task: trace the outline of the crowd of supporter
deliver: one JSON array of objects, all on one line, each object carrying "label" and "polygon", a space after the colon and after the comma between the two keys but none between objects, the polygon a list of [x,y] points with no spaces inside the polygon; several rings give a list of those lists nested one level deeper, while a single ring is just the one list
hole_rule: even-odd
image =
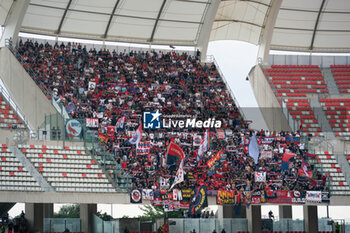
[{"label": "crowd of supporter", "polygon": [[[213,64],[201,64],[199,57],[189,55],[185,53],[151,51],[147,52],[118,52],[105,49],[88,49],[84,46],[76,43],[41,44],[29,40],[19,42],[18,49],[27,70],[32,69],[37,75],[32,77],[49,98],[54,98],[64,104],[71,116],[76,119],[99,118],[98,134],[102,137],[102,142],[113,156],[118,165],[132,176],[133,186],[141,188],[153,188],[168,184],[160,184],[159,177],[170,179],[169,184],[175,175],[177,168],[164,166],[164,159],[169,142],[173,142],[181,146],[186,155],[184,162],[185,181],[175,187],[180,188],[191,188],[202,184],[212,190],[222,189],[247,191],[256,190],[327,190],[326,181],[327,177],[315,171],[305,153],[304,145],[300,142],[299,133],[254,131],[249,129],[224,82]],[[198,146],[194,145],[194,135],[204,135],[205,129],[192,128],[182,129],[178,128],[150,130],[143,130],[142,142],[150,141],[151,147],[148,155],[138,155],[135,146],[128,142],[132,134],[142,122],[143,111],[153,111],[159,109],[164,116],[178,115],[180,119],[187,117],[205,120],[214,118],[223,122],[220,130],[210,129],[210,149],[199,159],[196,153]],[[248,154],[249,138],[255,133],[262,151],[270,151],[266,157],[260,158],[257,165]],[[209,176],[207,163],[218,151],[222,152],[221,163],[213,174]],[[296,157],[290,160],[288,169],[281,170],[282,157],[285,151],[296,153]],[[114,126],[123,115],[126,115],[126,125],[123,130],[109,131],[108,126]],[[309,171],[313,171],[312,182],[301,172],[302,160],[305,160]],[[255,171],[267,173],[266,182],[255,182],[254,175]]]}]

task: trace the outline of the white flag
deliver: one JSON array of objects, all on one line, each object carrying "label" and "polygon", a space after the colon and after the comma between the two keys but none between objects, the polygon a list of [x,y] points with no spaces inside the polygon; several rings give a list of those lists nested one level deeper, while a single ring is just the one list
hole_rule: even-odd
[{"label": "white flag", "polygon": [[177,172],[173,183],[171,187],[170,186],[170,190],[177,184],[183,182],[184,180],[184,176],[183,163],[183,159],[180,164],[179,168]]},{"label": "white flag", "polygon": [[201,143],[199,148],[197,152],[198,157],[201,157],[205,151],[206,152],[209,148],[209,134],[208,130],[206,130],[205,135],[204,135],[202,143]]},{"label": "white flag", "polygon": [[141,140],[142,136],[142,124],[140,124],[138,128],[134,134],[128,142],[131,144],[135,144],[138,145]]}]

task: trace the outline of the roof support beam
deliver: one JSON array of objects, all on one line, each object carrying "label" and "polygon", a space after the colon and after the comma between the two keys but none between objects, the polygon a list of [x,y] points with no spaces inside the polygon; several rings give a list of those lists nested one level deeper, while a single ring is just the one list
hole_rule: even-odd
[{"label": "roof support beam", "polygon": [[153,40],[155,33],[159,20],[160,17],[163,11],[165,4],[167,0],[163,0],[163,2],[158,13],[154,26],[152,31],[151,38],[150,36],[149,42],[153,42]]},{"label": "roof support beam", "polygon": [[318,12],[317,18],[315,23],[315,27],[314,28],[311,42],[310,47],[310,51],[312,51],[313,50],[314,42],[317,30],[317,29],[319,22],[320,17],[325,4],[326,0],[323,0],[321,4],[320,8]]},{"label": "roof support beam", "polygon": [[269,8],[265,17],[264,24],[260,34],[259,43],[258,58],[258,62],[261,62],[267,64],[268,62],[268,57],[270,49],[270,44],[271,44],[274,27],[276,23],[277,18],[282,2],[282,0],[274,0],[269,4],[271,4],[270,8]]},{"label": "roof support beam", "polygon": [[72,2],[72,0],[69,0],[69,1],[66,8],[65,9],[64,13],[62,17],[58,28],[56,34],[60,34],[62,26],[68,10]]},{"label": "roof support beam", "polygon": [[[69,9],[69,11],[74,12],[91,14],[102,15],[106,16],[110,16],[111,15],[106,13],[100,12],[96,12],[84,10],[73,9]],[[119,17],[132,18],[150,20],[156,20],[156,18],[149,17],[135,16],[128,15],[124,14],[114,14],[113,16]],[[190,23],[193,24],[202,24],[202,22],[192,21],[188,21],[168,19],[159,19],[159,21],[170,22]],[[65,10],[65,8],[57,7],[53,6],[49,6],[38,4],[30,3],[29,5],[33,6],[46,8],[53,9],[61,10]]]},{"label": "roof support beam", "polygon": [[119,6],[120,0],[117,0],[113,9],[110,16],[108,23],[106,27],[105,32],[103,36],[103,38],[106,38],[108,33],[109,28],[113,17],[117,8],[118,4]]},{"label": "roof support beam", "polygon": [[210,0],[210,5],[208,2],[207,8],[205,12],[205,15],[202,16],[203,24],[199,26],[198,33],[196,49],[200,50],[201,56],[201,61],[205,61],[206,59],[207,52],[210,35],[212,31],[213,25],[218,9],[220,5],[220,0]]},{"label": "roof support beam", "polygon": [[248,24],[250,25],[262,28],[264,26],[262,25],[261,25],[253,23],[246,21],[231,19],[221,19],[213,21],[216,22],[225,22],[240,23]]},{"label": "roof support beam", "polygon": [[10,9],[7,14],[6,19],[4,23],[4,28],[2,36],[0,42],[0,47],[4,47],[5,45],[6,40],[12,38],[12,41],[13,45],[17,45],[18,36],[24,17],[29,5],[30,1],[31,0],[24,0],[22,1],[13,1],[13,2]]}]

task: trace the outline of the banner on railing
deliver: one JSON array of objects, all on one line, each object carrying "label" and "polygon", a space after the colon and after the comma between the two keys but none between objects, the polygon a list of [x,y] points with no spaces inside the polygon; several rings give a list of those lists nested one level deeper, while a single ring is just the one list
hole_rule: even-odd
[{"label": "banner on railing", "polygon": [[260,157],[260,159],[272,159],[273,155],[273,152],[271,151],[262,151]]},{"label": "banner on railing", "polygon": [[142,195],[140,190],[138,189],[133,189],[132,191],[131,189],[130,198],[130,203],[142,203]]},{"label": "banner on railing", "polygon": [[70,119],[72,120],[68,120],[66,126],[66,136],[69,137],[73,138],[74,137],[80,137],[81,135],[82,129],[82,125],[80,121],[75,119]]},{"label": "banner on railing", "polygon": [[98,128],[99,124],[99,122],[98,118],[86,118],[86,127],[91,128]]},{"label": "banner on railing", "polygon": [[145,200],[153,200],[154,198],[154,193],[152,189],[142,189],[142,198]]},{"label": "banner on railing", "polygon": [[309,202],[315,202],[319,203],[322,202],[322,195],[321,191],[307,191],[306,194],[306,201]]}]

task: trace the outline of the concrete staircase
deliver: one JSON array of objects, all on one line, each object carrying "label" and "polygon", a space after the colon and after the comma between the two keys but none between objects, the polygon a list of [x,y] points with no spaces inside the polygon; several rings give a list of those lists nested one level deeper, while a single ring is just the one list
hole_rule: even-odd
[{"label": "concrete staircase", "polygon": [[334,79],[334,77],[332,73],[330,68],[322,68],[321,71],[322,74],[324,79],[327,86],[328,92],[331,95],[340,94],[336,83]]},{"label": "concrete staircase", "polygon": [[343,154],[335,154],[336,159],[344,175],[346,181],[350,186],[350,166],[348,161],[345,155]]},{"label": "concrete staircase", "polygon": [[335,137],[335,136],[329,123],[328,119],[327,119],[320,103],[317,99],[310,98],[310,105],[319,124],[322,130],[323,133],[324,131],[324,136],[328,139],[334,139]]},{"label": "concrete staircase", "polygon": [[26,157],[18,148],[14,146],[15,147],[9,147],[9,149],[17,158],[27,170],[32,177],[36,180],[41,187],[43,191],[48,192],[55,192],[55,190],[37,170],[34,166]]}]

